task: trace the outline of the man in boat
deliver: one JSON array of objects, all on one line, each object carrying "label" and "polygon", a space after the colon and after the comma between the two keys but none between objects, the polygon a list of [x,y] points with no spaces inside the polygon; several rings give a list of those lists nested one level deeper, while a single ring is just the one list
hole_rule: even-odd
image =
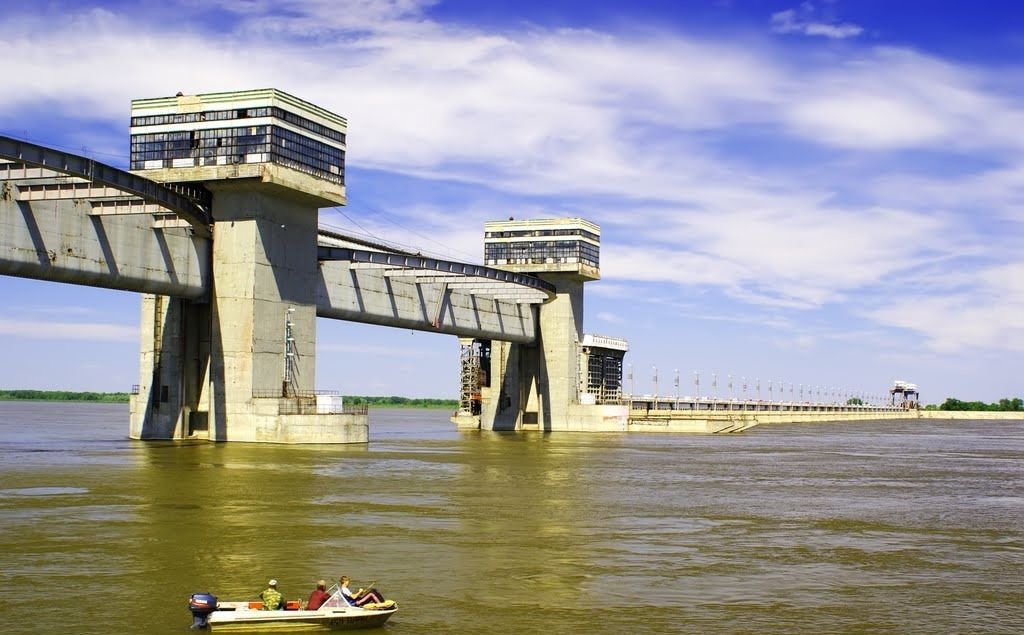
[{"label": "man in boat", "polygon": [[318,610],[331,596],[326,591],[326,584],[325,580],[319,580],[316,584],[316,589],[311,594],[307,603],[306,610]]},{"label": "man in boat", "polygon": [[283,608],[283,596],[277,589],[277,582],[275,578],[268,581],[268,588],[261,592],[259,596],[263,602],[263,610],[279,610]]},{"label": "man in boat", "polygon": [[363,606],[370,603],[376,603],[378,604],[386,602],[383,597],[375,588],[365,589],[361,588],[354,592],[351,591],[348,586],[350,579],[347,575],[342,575],[339,580],[340,589],[346,600],[351,604],[355,606]]}]

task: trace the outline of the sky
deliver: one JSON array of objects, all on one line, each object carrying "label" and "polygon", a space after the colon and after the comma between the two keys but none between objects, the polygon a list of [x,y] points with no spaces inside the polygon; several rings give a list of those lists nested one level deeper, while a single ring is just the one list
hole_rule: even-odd
[{"label": "sky", "polygon": [[[587,285],[584,331],[628,339],[626,390],[652,392],[656,372],[661,394],[694,393],[726,395],[756,386],[821,386],[856,394],[883,395],[895,379],[918,382],[925,404],[952,397],[990,401],[1024,394],[1024,20],[1017,3],[859,0],[605,1],[339,0],[214,0],[27,2],[0,0],[4,53],[0,58],[0,132],[126,167],[130,99],[266,87],[279,88],[348,118],[347,207],[321,210],[321,224],[449,259],[480,263],[485,220],[581,216],[602,226],[601,280]],[[0,276],[0,387],[122,391],[138,381],[139,299],[134,294]],[[319,319],[317,388],[350,394],[455,397],[458,392],[458,344],[453,337]]]}]

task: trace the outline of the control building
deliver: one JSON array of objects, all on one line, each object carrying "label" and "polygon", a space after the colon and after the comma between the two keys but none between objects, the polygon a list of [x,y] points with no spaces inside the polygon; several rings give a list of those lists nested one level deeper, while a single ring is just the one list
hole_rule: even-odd
[{"label": "control building", "polygon": [[623,360],[629,344],[623,339],[597,335],[585,334],[580,346],[580,403],[611,404],[618,404],[622,397]]},{"label": "control building", "polygon": [[[537,276],[555,286],[555,297],[538,308],[538,340],[536,346],[501,342],[463,341],[463,402],[454,419],[459,427],[504,430],[626,430],[628,407],[614,403],[615,385],[621,394],[621,354],[618,358],[618,377],[614,377],[615,362],[605,365],[605,359],[617,357],[595,340],[583,346],[583,283],[600,279],[600,227],[580,218],[494,221],[485,224],[484,265]],[[590,369],[591,359],[603,369],[593,377],[601,384],[592,392]],[[625,342],[616,339],[617,345],[625,352]]]},{"label": "control building", "polygon": [[895,380],[893,386],[890,390],[891,400],[891,405],[908,410],[914,410],[919,408],[919,394],[917,385],[901,380]]},{"label": "control building", "polygon": [[198,302],[152,295],[143,298],[140,387],[132,402],[132,438],[176,438],[201,435],[218,440],[290,442],[366,442],[366,419],[344,415],[339,404],[315,395],[315,353],[318,208],[345,204],[345,162],[347,122],[344,118],[278,90],[270,89],[133,100],[131,114],[131,169],[138,174],[173,187],[177,184],[208,190],[213,223],[212,288],[208,301]]}]

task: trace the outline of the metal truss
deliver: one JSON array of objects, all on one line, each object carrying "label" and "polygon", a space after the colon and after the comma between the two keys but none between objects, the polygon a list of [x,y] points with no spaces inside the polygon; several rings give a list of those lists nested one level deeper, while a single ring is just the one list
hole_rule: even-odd
[{"label": "metal truss", "polygon": [[200,186],[180,185],[164,185],[90,159],[0,135],[0,181],[8,184],[3,190],[6,195],[19,201],[72,200],[90,203],[94,214],[152,214],[160,218],[160,226],[175,226],[167,217],[173,215],[187,222],[197,235],[209,237],[212,220],[209,212],[211,199],[209,192]]},{"label": "metal truss", "polygon": [[511,272],[473,264],[448,261],[411,254],[364,250],[322,245],[318,248],[320,261],[348,261],[352,269],[373,269],[382,270],[385,277],[407,279],[416,284],[428,284],[441,285],[444,293],[456,289],[471,295],[524,304],[540,304],[554,297],[556,289],[551,283],[523,273]]}]

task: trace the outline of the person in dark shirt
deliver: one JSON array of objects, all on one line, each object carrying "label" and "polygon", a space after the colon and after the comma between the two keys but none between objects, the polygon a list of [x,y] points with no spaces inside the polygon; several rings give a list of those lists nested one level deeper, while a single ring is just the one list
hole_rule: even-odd
[{"label": "person in dark shirt", "polygon": [[319,580],[316,584],[316,589],[311,594],[308,600],[306,608],[308,610],[317,610],[331,597],[326,591],[326,584],[325,580]]}]

